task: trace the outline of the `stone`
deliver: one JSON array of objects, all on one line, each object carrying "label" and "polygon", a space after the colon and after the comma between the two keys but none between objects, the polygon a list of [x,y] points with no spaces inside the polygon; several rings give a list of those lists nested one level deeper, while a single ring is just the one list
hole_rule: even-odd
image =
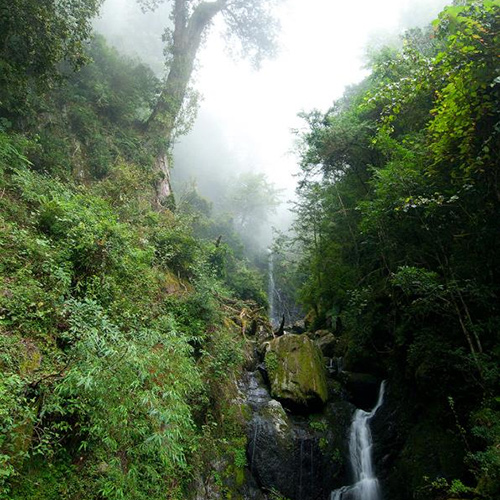
[{"label": "stone", "polygon": [[305,320],[300,320],[295,322],[294,322],[292,326],[288,329],[293,333],[298,334],[301,334],[305,332],[306,330]]},{"label": "stone", "polygon": [[307,335],[310,338],[315,341],[321,338],[330,334],[331,332],[328,330],[316,330],[314,331],[308,332]]},{"label": "stone", "polygon": [[328,403],[324,408],[322,413],[307,416],[291,414],[284,409],[281,403],[265,394],[266,390],[260,375],[250,374],[242,381],[240,388],[247,397],[246,404],[254,410],[247,428],[247,461],[250,474],[264,491],[273,491],[290,500],[316,500],[329,497],[331,491],[340,486],[346,473],[347,465],[343,459],[347,451],[346,437],[354,408],[347,402]]},{"label": "stone", "polygon": [[327,333],[327,334],[318,338],[315,342],[316,346],[320,349],[324,357],[330,358],[334,358],[337,345],[337,340],[335,336],[331,333]]},{"label": "stone", "polygon": [[187,497],[190,500],[218,500],[222,498],[236,500],[266,500],[267,496],[259,487],[254,478],[247,467],[243,468],[237,467],[231,461],[231,457],[225,456],[210,462],[207,475],[197,474],[191,483],[190,492]]},{"label": "stone", "polygon": [[271,396],[281,402],[285,407],[300,413],[314,411],[322,407],[328,399],[328,392],[326,376],[326,370],[321,352],[308,337],[303,335],[288,334],[271,341],[265,357],[265,361],[271,388]]}]

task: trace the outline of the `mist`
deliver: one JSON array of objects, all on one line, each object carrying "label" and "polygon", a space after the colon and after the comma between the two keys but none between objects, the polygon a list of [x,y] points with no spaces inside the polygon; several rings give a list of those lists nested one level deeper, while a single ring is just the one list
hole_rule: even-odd
[{"label": "mist", "polygon": [[[406,29],[428,24],[449,1],[443,0],[360,0],[353,2],[330,0],[285,0],[279,8],[278,16],[282,26],[281,49],[276,59],[265,61],[258,72],[246,60],[235,60],[226,49],[219,24],[215,23],[200,54],[193,86],[202,96],[196,120],[190,134],[179,138],[174,150],[173,186],[176,193],[196,187],[200,194],[212,201],[215,211],[227,209],[228,192],[243,172],[263,173],[267,180],[281,190],[282,205],[267,223],[269,229],[258,232],[263,247],[269,245],[272,237],[271,225],[285,230],[291,220],[288,201],[294,196],[297,159],[294,153],[294,136],[290,131],[303,126],[297,113],[314,109],[325,111],[341,96],[346,86],[360,82],[367,74],[365,66],[367,54],[371,48],[400,43],[400,36]],[[160,78],[166,73],[161,36],[169,22],[168,2],[153,12],[143,12],[134,0],[106,0],[95,26],[120,52],[146,62]]]}]

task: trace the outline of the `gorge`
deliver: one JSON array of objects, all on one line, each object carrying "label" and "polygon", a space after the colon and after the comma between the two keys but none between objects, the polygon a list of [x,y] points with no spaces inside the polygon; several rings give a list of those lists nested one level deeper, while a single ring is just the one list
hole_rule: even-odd
[{"label": "gorge", "polygon": [[[438,14],[427,7],[445,0],[315,1],[292,0],[0,0],[0,500],[497,500],[500,496],[500,234],[500,151],[499,0],[454,0]],[[190,88],[199,62],[206,60],[216,108],[230,107],[224,121],[210,120],[178,150],[173,147],[195,120],[197,93]],[[401,5],[409,6],[406,31],[373,41],[362,64],[349,43],[377,19],[400,14]],[[256,131],[276,152],[291,127],[277,127],[273,115],[292,116],[294,156],[255,154],[259,142],[241,138],[236,125]],[[271,78],[258,84],[249,65],[241,85],[216,62],[224,47],[261,66]],[[93,28],[104,1],[112,19],[119,18],[128,26],[112,39],[125,39],[138,50],[128,58]],[[291,43],[279,63],[268,58],[277,55],[280,22]],[[358,80],[342,81],[347,62],[358,67]],[[319,82],[330,92],[327,105],[316,99]],[[286,99],[303,90],[304,107]],[[293,178],[280,169],[283,163],[297,171]],[[149,52],[154,38],[160,57]]]}]

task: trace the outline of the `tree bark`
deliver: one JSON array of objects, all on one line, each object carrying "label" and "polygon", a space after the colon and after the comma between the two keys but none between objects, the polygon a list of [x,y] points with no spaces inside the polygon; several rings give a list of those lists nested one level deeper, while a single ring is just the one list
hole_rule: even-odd
[{"label": "tree bark", "polygon": [[168,154],[166,153],[162,154],[160,153],[156,155],[154,163],[154,170],[160,173],[161,176],[156,187],[156,202],[161,205],[173,194],[170,181],[170,171],[168,159]]},{"label": "tree bark", "polygon": [[193,70],[196,55],[201,44],[203,33],[210,24],[215,15],[225,7],[227,0],[220,0],[213,2],[203,2],[196,7],[189,18],[186,0],[175,0],[173,13],[174,23],[172,58],[169,72],[163,88],[156,105],[146,124],[146,132],[149,137],[156,139],[161,137],[161,142],[156,148],[154,165],[155,171],[159,173],[159,178],[156,188],[156,201],[159,205],[163,205],[172,192],[170,181],[170,169],[168,157],[168,153],[172,146],[173,135],[176,120],[179,116]]}]

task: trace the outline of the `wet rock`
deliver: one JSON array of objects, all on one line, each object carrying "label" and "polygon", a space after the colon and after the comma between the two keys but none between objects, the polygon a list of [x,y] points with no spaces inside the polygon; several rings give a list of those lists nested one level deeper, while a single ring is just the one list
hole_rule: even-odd
[{"label": "wet rock", "polygon": [[265,384],[269,386],[271,384],[270,383],[267,370],[265,363],[261,363],[257,365],[257,369],[263,380],[264,380]]},{"label": "wet rock", "polygon": [[239,383],[239,389],[243,396],[244,400],[253,412],[259,412],[261,409],[266,407],[268,403],[272,399],[267,388],[264,380],[260,372],[256,371],[257,372],[246,372],[242,377]]},{"label": "wet rock", "polygon": [[331,358],[335,356],[337,344],[338,342],[335,336],[331,333],[326,333],[328,334],[322,336],[315,340],[315,344],[321,351],[324,357]]},{"label": "wet rock", "polygon": [[269,348],[265,356],[265,361],[271,387],[271,396],[280,401],[288,408],[298,412],[309,412],[321,408],[328,399],[328,391],[326,379],[326,370],[321,352],[307,336],[291,334],[275,339],[269,343]]},{"label": "wet rock", "polygon": [[266,340],[256,346],[256,355],[258,360],[263,362],[265,358],[265,356],[269,349],[270,343],[272,339],[273,338]]},{"label": "wet rock", "polygon": [[325,357],[325,363],[327,368],[327,372],[329,376],[339,379],[343,370],[343,357]]},{"label": "wet rock", "polygon": [[[402,410],[395,399],[390,383],[387,387],[384,404],[377,412],[370,423],[373,439],[373,454],[374,462],[377,467],[377,475],[384,491],[391,498],[398,498],[394,495],[392,490],[398,491],[402,488],[399,484],[399,478],[394,482],[394,476],[402,474],[395,466],[399,454],[404,445],[404,438],[398,427],[398,416]],[[397,484],[395,489],[393,483]]]},{"label": "wet rock", "polygon": [[290,500],[322,500],[328,498],[331,491],[338,487],[346,470],[346,465],[343,459],[346,453],[346,438],[354,408],[348,402],[329,403],[322,413],[309,416],[299,416],[288,413],[279,402],[273,399],[262,384],[262,380],[259,375],[248,374],[243,390],[247,391],[247,404],[253,411],[247,430],[248,445],[247,458],[249,471],[264,491],[274,490]]}]

